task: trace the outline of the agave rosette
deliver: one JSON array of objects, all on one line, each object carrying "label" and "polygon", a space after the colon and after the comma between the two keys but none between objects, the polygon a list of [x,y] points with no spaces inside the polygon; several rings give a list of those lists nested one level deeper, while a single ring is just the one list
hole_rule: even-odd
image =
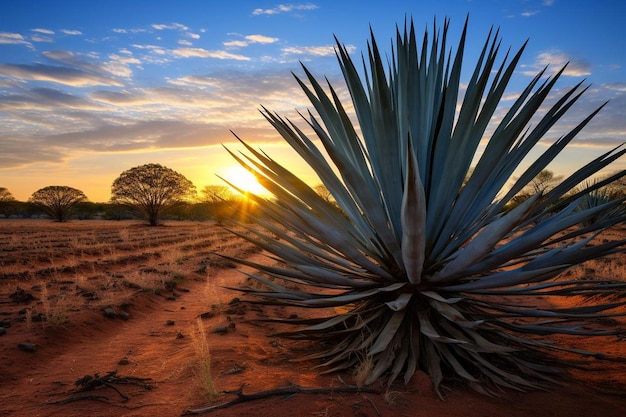
[{"label": "agave rosette", "polygon": [[[438,390],[445,377],[459,378],[481,392],[494,393],[494,388],[533,389],[555,384],[567,363],[551,354],[563,350],[587,356],[596,354],[553,343],[552,335],[608,336],[621,332],[617,326],[589,327],[584,324],[624,314],[624,301],[614,296],[573,309],[534,304],[537,298],[572,297],[599,294],[616,295],[626,287],[623,282],[554,279],[570,266],[624,250],[625,241],[599,242],[593,240],[601,231],[625,220],[626,216],[602,217],[602,213],[614,211],[624,201],[610,200],[589,208],[579,204],[591,192],[624,176],[625,170],[572,193],[574,188],[622,156],[625,150],[620,146],[586,164],[548,192],[535,195],[512,210],[504,210],[508,203],[569,144],[600,108],[554,142],[516,178],[513,172],[586,90],[579,84],[565,92],[548,110],[542,107],[563,70],[547,78],[542,70],[519,95],[495,127],[488,129],[525,47],[498,64],[499,35],[490,32],[461,100],[461,71],[467,26],[467,21],[455,55],[447,55],[447,20],[441,32],[435,28],[432,40],[426,32],[420,49],[412,24],[398,31],[393,52],[385,65],[372,33],[362,77],[344,46],[337,41],[337,58],[352,99],[352,119],[332,85],[322,86],[304,66],[305,80],[295,76],[315,111],[302,116],[315,138],[309,137],[297,124],[263,108],[264,117],[315,172],[335,200],[332,204],[271,157],[244,142],[245,152],[230,154],[253,174],[274,197],[250,195],[262,213],[243,236],[265,250],[275,262],[260,264],[238,259],[260,271],[249,275],[263,285],[237,289],[246,292],[254,302],[322,309],[316,319],[277,318],[273,321],[292,325],[280,335],[314,342],[315,350],[301,359],[318,359],[325,372],[356,369],[365,385],[382,378],[391,382],[401,377],[406,383],[418,369],[427,372]],[[600,218],[604,221],[576,227],[591,218]]]}]

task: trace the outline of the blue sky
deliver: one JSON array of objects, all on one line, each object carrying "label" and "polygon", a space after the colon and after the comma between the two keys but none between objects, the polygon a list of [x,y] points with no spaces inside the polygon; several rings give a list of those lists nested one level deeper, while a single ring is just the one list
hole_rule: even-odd
[{"label": "blue sky", "polygon": [[[551,169],[565,175],[594,156],[626,140],[626,24],[626,3],[620,0],[510,0],[320,1],[301,2],[243,1],[36,1],[22,0],[1,3],[0,21],[0,187],[6,187],[18,200],[26,200],[35,190],[48,185],[67,185],[84,191],[91,201],[108,201],[112,181],[125,169],[151,162],[161,163],[187,176],[198,188],[221,182],[214,174],[222,174],[234,163],[219,144],[235,144],[230,129],[311,181],[316,181],[285,146],[257,111],[261,105],[296,120],[295,111],[308,106],[291,73],[302,74],[299,62],[339,86],[339,71],[333,51],[333,34],[358,58],[365,47],[371,26],[382,49],[387,51],[397,23],[402,25],[406,16],[412,17],[420,35],[435,19],[451,18],[450,45],[455,47],[466,17],[470,15],[466,70],[470,70],[491,26],[500,27],[503,46],[518,49],[526,39],[530,41],[509,92],[512,97],[545,65],[554,70],[571,62],[555,93],[584,79],[591,87],[554,134],[554,139],[607,99],[609,104]],[[622,160],[613,169],[626,167]]]}]

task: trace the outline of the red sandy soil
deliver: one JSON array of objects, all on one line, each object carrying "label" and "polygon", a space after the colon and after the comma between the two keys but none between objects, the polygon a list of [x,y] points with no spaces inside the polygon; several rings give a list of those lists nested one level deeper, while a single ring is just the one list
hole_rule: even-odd
[{"label": "red sandy soil", "polygon": [[[242,303],[230,304],[239,293],[221,287],[242,284],[246,277],[230,263],[214,255],[213,251],[263,262],[268,260],[253,247],[209,223],[174,222],[153,229],[133,222],[73,221],[63,225],[48,221],[0,220],[0,324],[6,326],[6,334],[0,336],[0,416],[141,416],[160,417],[179,416],[187,410],[227,402],[237,395],[223,392],[243,389],[245,395],[294,384],[305,387],[342,387],[353,383],[350,374],[319,376],[309,363],[290,362],[290,341],[270,337],[272,325],[259,325],[251,320],[270,316],[294,314],[286,309],[262,309]],[[443,402],[433,391],[425,375],[416,375],[408,385],[398,384],[388,389],[374,386],[377,392],[304,394],[280,396],[240,403],[203,414],[214,416],[418,416],[422,417],[459,416],[473,417],[528,416],[626,417],[626,394],[616,382],[626,382],[626,367],[608,364],[605,371],[584,375],[580,383],[546,392],[503,392],[500,398],[488,398],[458,386],[448,386]],[[205,329],[210,351],[213,382],[220,395],[212,399],[205,397],[198,376],[198,322]],[[142,383],[101,385],[97,390],[79,392],[74,382],[88,375],[101,378],[114,370],[121,381]],[[613,337],[584,343],[584,347],[626,358],[626,342]],[[587,267],[587,274],[591,270],[624,275],[624,254]],[[105,307],[114,307],[116,312],[128,313],[128,317],[106,317],[102,312]],[[35,352],[27,352],[17,347],[22,343],[35,344]],[[599,382],[601,390],[592,389],[587,381]],[[212,333],[219,325],[227,328],[227,333]],[[41,315],[50,321],[36,321]]]}]

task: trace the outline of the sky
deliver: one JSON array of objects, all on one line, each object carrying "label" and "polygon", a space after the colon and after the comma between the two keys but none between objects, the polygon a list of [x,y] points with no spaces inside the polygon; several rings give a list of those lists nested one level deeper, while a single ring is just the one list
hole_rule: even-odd
[{"label": "sky", "polygon": [[[419,36],[450,18],[449,47],[456,48],[466,16],[469,20],[464,81],[469,80],[469,73],[491,28],[499,28],[503,47],[516,51],[527,39],[529,43],[507,93],[512,98],[547,64],[550,74],[569,61],[568,68],[555,88],[555,95],[583,80],[589,89],[546,141],[557,138],[605,101],[610,102],[550,169],[560,175],[571,173],[586,161],[626,141],[626,26],[626,3],[621,0],[375,0],[252,1],[78,0],[43,1],[15,0],[0,4],[0,187],[6,187],[19,201],[26,201],[34,191],[49,185],[66,185],[83,191],[92,202],[108,202],[112,182],[126,169],[149,163],[160,163],[188,177],[199,190],[210,184],[222,184],[220,179],[235,163],[221,145],[239,150],[234,133],[311,182],[317,181],[259,113],[261,106],[298,122],[297,110],[310,108],[292,73],[302,76],[301,62],[321,81],[325,77],[335,86],[341,87],[340,71],[334,52],[334,35],[346,46],[356,61],[366,49],[371,27],[382,50],[388,54],[397,25],[403,26],[406,18],[413,18]],[[618,161],[611,170],[626,169],[626,161]]]}]

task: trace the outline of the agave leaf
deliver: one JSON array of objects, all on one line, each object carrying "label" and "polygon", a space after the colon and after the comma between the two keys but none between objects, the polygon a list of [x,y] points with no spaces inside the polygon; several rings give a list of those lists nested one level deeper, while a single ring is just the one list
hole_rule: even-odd
[{"label": "agave leaf", "polygon": [[446,346],[442,346],[441,349],[442,356],[445,361],[454,368],[455,373],[461,377],[469,381],[475,382],[479,381],[469,373],[463,365],[458,361],[454,355]]},{"label": "agave leaf", "polygon": [[480,326],[483,322],[483,320],[477,320],[471,321],[466,319],[463,315],[458,309],[453,307],[448,304],[439,302],[435,300],[430,300],[429,305],[433,307],[437,312],[443,316],[448,320],[460,326],[467,328],[474,328]]},{"label": "agave leaf", "polygon": [[471,292],[479,290],[489,289],[501,287],[508,287],[526,283],[530,283],[540,279],[544,279],[547,277],[553,277],[565,269],[570,265],[555,265],[548,267],[528,270],[523,268],[517,270],[494,273],[463,284],[452,285],[445,287],[450,291],[458,291]]},{"label": "agave leaf", "polygon": [[521,223],[535,202],[540,198],[541,194],[536,194],[499,219],[489,224],[474,237],[466,247],[457,251],[455,258],[446,265],[433,276],[429,281],[440,283],[453,278],[455,276],[465,272],[465,268],[482,260],[487,253],[492,250],[495,244],[499,242],[512,231],[514,227]]},{"label": "agave leaf", "polygon": [[466,341],[444,336],[435,330],[430,320],[427,316],[422,310],[417,313],[420,323],[420,332],[434,342],[444,343],[461,344],[467,343]]},{"label": "agave leaf", "polygon": [[401,293],[396,300],[389,302],[384,303],[392,310],[395,311],[400,311],[405,309],[409,303],[414,294],[411,293]]},{"label": "agave leaf", "polygon": [[402,257],[405,269],[409,282],[415,285],[420,283],[425,255],[425,238],[426,204],[424,191],[417,167],[417,162],[411,148],[408,153],[407,172],[405,179],[405,189],[402,202],[401,222],[403,231],[402,238]]},{"label": "agave leaf", "polygon": [[385,326],[382,330],[375,342],[372,346],[370,351],[370,355],[374,355],[381,352],[387,348],[389,344],[394,338],[404,319],[405,315],[405,311],[399,310],[395,311],[390,320],[388,320]]}]

